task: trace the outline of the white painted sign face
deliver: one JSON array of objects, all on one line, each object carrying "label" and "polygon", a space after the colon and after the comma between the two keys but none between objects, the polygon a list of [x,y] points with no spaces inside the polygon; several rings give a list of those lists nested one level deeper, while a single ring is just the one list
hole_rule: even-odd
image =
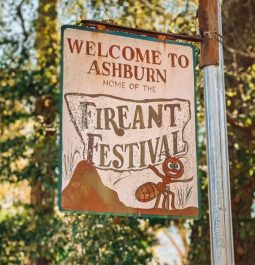
[{"label": "white painted sign face", "polygon": [[62,83],[61,170],[61,208],[65,210],[106,213],[175,216],[198,216],[198,196],[195,121],[194,74],[194,52],[191,46],[178,43],[161,42],[153,39],[140,36],[108,32],[100,32],[85,28],[70,26],[65,26],[62,30],[63,61],[62,66]]}]

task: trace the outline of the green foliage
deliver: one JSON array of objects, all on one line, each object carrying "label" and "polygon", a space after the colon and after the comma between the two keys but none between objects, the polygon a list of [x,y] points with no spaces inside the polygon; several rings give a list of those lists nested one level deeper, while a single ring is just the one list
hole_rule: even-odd
[{"label": "green foliage", "polygon": [[[147,264],[151,258],[151,254],[149,248],[153,241],[153,235],[147,232],[148,226],[147,222],[141,222],[134,218],[105,217],[105,216],[95,218],[95,216],[66,216],[69,223],[72,223],[70,230],[66,232],[66,236],[70,243],[69,254],[65,261],[66,263],[75,264]],[[81,246],[80,247],[77,254],[77,245]]]},{"label": "green foliage", "polygon": [[[255,221],[254,217],[255,175],[254,167],[255,147],[255,99],[255,79],[254,62],[255,56],[254,37],[250,36],[255,36],[254,19],[255,5],[254,1],[247,1],[245,4],[235,0],[230,0],[223,4],[223,25],[225,68],[226,98],[228,127],[229,155],[231,186],[232,208],[235,259],[235,263],[239,265],[254,265],[255,253],[251,250],[255,248],[254,233]],[[203,211],[202,218],[194,223],[192,227],[191,243],[191,250],[189,254],[189,264],[210,264],[209,247],[209,235],[208,200],[206,195],[202,195],[203,203]],[[207,183],[203,177],[203,188],[207,188]],[[201,165],[206,163],[202,155]],[[199,96],[202,96],[202,89],[199,89]],[[203,172],[204,176],[207,172]]]},{"label": "green foliage", "polygon": [[50,260],[50,264],[147,264],[151,258],[151,254],[149,248],[153,241],[153,235],[147,232],[147,222],[141,224],[139,220],[126,218],[85,216],[72,216],[68,215],[62,216],[51,216],[51,220],[47,220],[48,216],[43,212],[38,213],[34,217],[32,209],[26,209],[26,211],[10,216],[6,216],[0,224],[1,234],[2,232],[0,251],[1,255],[0,260],[1,264],[26,264],[31,260],[38,260],[38,257],[46,263]]},{"label": "green foliage", "polygon": [[[57,6],[51,0],[42,0],[37,8],[31,1],[23,1],[16,3],[3,4],[3,11],[17,16],[20,23],[18,28],[14,29],[8,23],[8,19],[3,17],[1,25],[3,30],[1,34],[4,45],[0,54],[1,80],[0,100],[1,116],[0,130],[1,129],[0,154],[1,171],[0,178],[2,182],[19,183],[26,180],[30,187],[30,203],[14,202],[10,208],[1,207],[0,229],[1,233],[0,264],[7,264],[131,264],[141,264],[149,262],[151,258],[151,246],[153,242],[153,236],[148,230],[146,223],[134,218],[119,218],[79,215],[71,216],[59,213],[56,206],[57,174],[57,147],[59,122],[57,112],[57,103],[59,92],[58,76],[59,58],[59,33],[57,27]],[[37,15],[33,15],[31,20],[25,19],[32,10]],[[8,31],[14,31],[15,34],[8,35]]]}]

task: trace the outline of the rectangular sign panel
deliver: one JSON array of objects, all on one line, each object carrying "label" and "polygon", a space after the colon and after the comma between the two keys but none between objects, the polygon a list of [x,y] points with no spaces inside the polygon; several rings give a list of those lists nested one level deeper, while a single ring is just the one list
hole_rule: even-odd
[{"label": "rectangular sign panel", "polygon": [[154,216],[198,216],[198,194],[197,175],[194,70],[194,50],[190,45],[166,41],[160,41],[143,36],[112,32],[99,32],[85,27],[65,26],[62,29],[62,92],[61,135],[61,168],[60,206],[62,210],[121,214],[134,214]]}]

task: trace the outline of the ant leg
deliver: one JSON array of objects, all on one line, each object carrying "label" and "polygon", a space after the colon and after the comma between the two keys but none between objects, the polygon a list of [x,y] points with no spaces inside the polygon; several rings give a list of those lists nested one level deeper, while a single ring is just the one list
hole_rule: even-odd
[{"label": "ant leg", "polygon": [[171,203],[171,207],[172,209],[176,209],[174,204],[175,202],[175,193],[170,191],[168,192],[171,194],[172,198]]},{"label": "ant leg", "polygon": [[161,195],[161,193],[158,194],[160,195],[158,195],[155,203],[154,208],[158,208],[159,203]]},{"label": "ant leg", "polygon": [[162,204],[162,208],[166,210],[169,210],[169,198],[170,196],[169,191],[166,191],[164,195],[163,203]]},{"label": "ant leg", "polygon": [[167,196],[164,192],[164,196],[162,204],[162,209],[166,210],[167,209],[165,205],[166,205]]},{"label": "ant leg", "polygon": [[166,209],[169,210],[169,207],[170,195],[169,191],[167,191],[167,196],[166,194],[167,198],[167,204]]}]

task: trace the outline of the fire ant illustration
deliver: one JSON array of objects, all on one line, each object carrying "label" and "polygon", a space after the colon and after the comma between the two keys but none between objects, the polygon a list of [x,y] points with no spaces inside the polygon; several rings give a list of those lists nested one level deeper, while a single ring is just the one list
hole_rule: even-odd
[{"label": "fire ant illustration", "polygon": [[169,209],[170,194],[172,197],[171,204],[171,208],[175,210],[175,193],[171,191],[167,185],[171,183],[182,182],[188,182],[192,181],[193,177],[186,179],[180,179],[184,173],[184,165],[178,157],[173,157],[169,156],[164,162],[162,166],[162,171],[163,169],[164,174],[160,173],[156,167],[152,165],[148,166],[156,175],[162,179],[162,182],[157,183],[149,182],[145,183],[138,187],[135,193],[136,199],[141,202],[147,202],[157,198],[155,203],[154,208],[158,208],[160,199],[162,194],[164,196],[162,204],[162,208],[166,210]]}]

